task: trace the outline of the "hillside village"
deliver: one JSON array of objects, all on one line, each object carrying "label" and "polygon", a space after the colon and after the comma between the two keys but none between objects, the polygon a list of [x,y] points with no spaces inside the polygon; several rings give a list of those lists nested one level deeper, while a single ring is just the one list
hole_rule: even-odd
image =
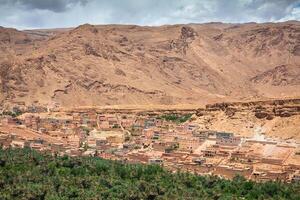
[{"label": "hillside village", "polygon": [[[23,148],[28,147],[33,149],[58,155],[83,156],[91,156],[131,163],[156,164],[161,165],[173,172],[180,170],[203,175],[216,175],[230,179],[238,174],[255,181],[279,180],[286,181],[300,181],[300,145],[299,140],[284,140],[263,134],[257,135],[248,135],[227,131],[226,128],[213,129],[213,126],[204,125],[203,119],[213,121],[211,115],[216,115],[217,112],[222,112],[229,118],[239,116],[238,112],[248,111],[256,120],[284,120],[289,117],[299,117],[300,113],[299,99],[292,100],[281,100],[268,102],[244,103],[228,103],[209,105],[202,109],[170,110],[146,110],[98,109],[94,108],[62,110],[56,107],[51,109],[33,106],[24,108],[15,107],[10,111],[3,112],[1,117],[0,136],[0,143],[3,148]],[[248,130],[256,128],[252,126]]]},{"label": "hillside village", "polygon": [[191,200],[195,199],[216,200],[264,200],[274,199],[300,200],[300,0],[234,0],[230,1],[212,0],[166,0],[162,1],[142,0],[0,0],[0,200],[94,200],[99,199],[146,200]]}]

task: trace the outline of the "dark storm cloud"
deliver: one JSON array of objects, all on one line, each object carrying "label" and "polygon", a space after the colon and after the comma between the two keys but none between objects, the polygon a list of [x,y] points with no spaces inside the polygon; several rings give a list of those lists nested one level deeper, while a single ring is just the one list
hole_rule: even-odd
[{"label": "dark storm cloud", "polygon": [[83,5],[87,3],[88,0],[0,0],[0,5],[18,6],[22,7],[26,9],[36,9],[47,10],[55,12],[61,12],[65,11],[69,8],[70,8],[79,3]]},{"label": "dark storm cloud", "polygon": [[300,20],[300,0],[0,0],[0,25],[21,28],[28,28],[65,27],[76,26],[83,23],[102,24],[116,23],[146,25],[154,25],[184,23],[199,23],[215,21],[236,23],[251,22],[271,22],[291,20]]}]

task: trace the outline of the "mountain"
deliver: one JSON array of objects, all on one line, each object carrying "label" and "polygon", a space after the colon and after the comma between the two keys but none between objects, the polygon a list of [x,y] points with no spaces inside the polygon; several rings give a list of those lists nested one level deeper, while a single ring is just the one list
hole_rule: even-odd
[{"label": "mountain", "polygon": [[276,86],[299,85],[300,83],[300,67],[289,65],[281,65],[274,68],[275,69],[268,70],[252,78],[252,80],[254,83],[270,85]]},{"label": "mountain", "polygon": [[292,98],[300,96],[299,86],[300,60],[300,22],[290,21],[291,22],[255,24],[257,23],[237,24],[209,23],[203,24],[169,25],[155,27],[128,25],[95,25],[85,24],[76,28],[43,30],[31,30],[21,31],[0,27],[0,33],[0,99],[3,104],[47,105],[55,103],[64,107],[87,106],[124,105],[199,105],[224,101],[241,101],[258,100],[274,98]]}]

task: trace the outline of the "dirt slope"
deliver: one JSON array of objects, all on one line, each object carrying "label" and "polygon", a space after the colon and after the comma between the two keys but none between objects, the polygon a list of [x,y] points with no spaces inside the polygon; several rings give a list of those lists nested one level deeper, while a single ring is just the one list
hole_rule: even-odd
[{"label": "dirt slope", "polygon": [[117,105],[175,105],[184,104],[201,105],[220,101],[251,100],[274,98],[299,97],[300,93],[299,71],[300,65],[300,22],[286,22],[285,23],[247,24],[227,24],[217,23],[178,25],[154,27],[143,27],[131,25],[105,25],[97,26],[86,24],[73,29],[37,30],[19,31],[14,29],[0,28],[0,46],[1,64],[0,73],[0,99],[2,103],[32,105],[30,104],[45,105],[57,103],[63,107]]},{"label": "dirt slope", "polygon": [[239,134],[243,136],[260,138],[264,136],[280,139],[288,140],[300,142],[300,100],[300,99],[287,99],[285,100],[270,100],[266,101],[244,102],[222,103],[207,105],[205,109],[198,109],[195,123],[199,124],[200,129],[230,132]]}]

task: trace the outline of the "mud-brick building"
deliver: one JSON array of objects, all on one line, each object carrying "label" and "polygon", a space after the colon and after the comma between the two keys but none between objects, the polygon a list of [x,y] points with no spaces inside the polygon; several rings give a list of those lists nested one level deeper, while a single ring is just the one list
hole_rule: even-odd
[{"label": "mud-brick building", "polygon": [[109,115],[101,114],[102,115],[98,115],[97,120],[97,124],[98,128],[102,130],[106,130],[115,129],[120,127],[120,125],[117,118],[113,115]]},{"label": "mud-brick building", "polygon": [[241,142],[241,137],[237,136],[233,136],[235,135],[233,133],[219,132],[217,133],[216,134],[216,144],[220,145],[229,146],[238,146]]},{"label": "mud-brick building", "polygon": [[28,115],[26,116],[25,117],[25,126],[28,128],[32,128],[30,129],[36,130],[38,131],[40,127],[40,117],[32,115]]},{"label": "mud-brick building", "polygon": [[127,119],[129,118],[125,119],[121,119],[121,124],[124,129],[129,129],[133,126],[134,122],[134,120],[132,119]]},{"label": "mud-brick building", "polygon": [[207,148],[201,151],[202,152],[204,157],[213,157],[217,155],[217,150],[214,148]]},{"label": "mud-brick building", "polygon": [[24,148],[25,144],[25,140],[19,138],[15,138],[17,139],[12,140],[10,145],[12,146],[10,147],[17,148]]},{"label": "mud-brick building", "polygon": [[2,116],[1,123],[3,126],[12,125],[16,125],[17,122],[16,119],[12,118],[14,117],[8,116],[4,116],[3,118]]},{"label": "mud-brick building", "polygon": [[203,142],[198,139],[199,138],[187,137],[178,137],[175,141],[179,143],[179,150],[186,151],[193,151],[197,149],[202,143]]},{"label": "mud-brick building", "polygon": [[251,179],[257,181],[261,181],[263,182],[272,180],[273,181],[277,180],[286,181],[289,179],[289,175],[286,171],[282,170],[257,170],[253,172],[251,176]]},{"label": "mud-brick building", "polygon": [[250,166],[232,165],[233,166],[227,165],[217,165],[215,169],[214,174],[224,176],[226,178],[230,178],[230,179],[236,176],[236,175],[240,175],[244,177],[249,178],[251,175],[253,171],[253,167],[249,165]]},{"label": "mud-brick building", "polygon": [[149,156],[145,154],[139,153],[130,153],[126,156],[128,160],[128,161],[132,163],[132,162],[135,163],[142,163],[146,164],[149,160]]},{"label": "mud-brick building", "polygon": [[298,182],[299,184],[300,180],[300,171],[298,170],[292,174],[290,180],[291,178],[291,182]]},{"label": "mud-brick building", "polygon": [[198,124],[188,123],[185,125],[185,131],[189,133],[191,133],[199,128],[199,125]]},{"label": "mud-brick building", "polygon": [[6,148],[10,147],[12,140],[13,139],[9,136],[11,135],[5,134],[1,134],[0,132],[0,146],[2,146],[2,148]]},{"label": "mud-brick building", "polygon": [[54,152],[64,152],[66,150],[63,144],[64,143],[52,143],[51,146],[51,150]]}]

